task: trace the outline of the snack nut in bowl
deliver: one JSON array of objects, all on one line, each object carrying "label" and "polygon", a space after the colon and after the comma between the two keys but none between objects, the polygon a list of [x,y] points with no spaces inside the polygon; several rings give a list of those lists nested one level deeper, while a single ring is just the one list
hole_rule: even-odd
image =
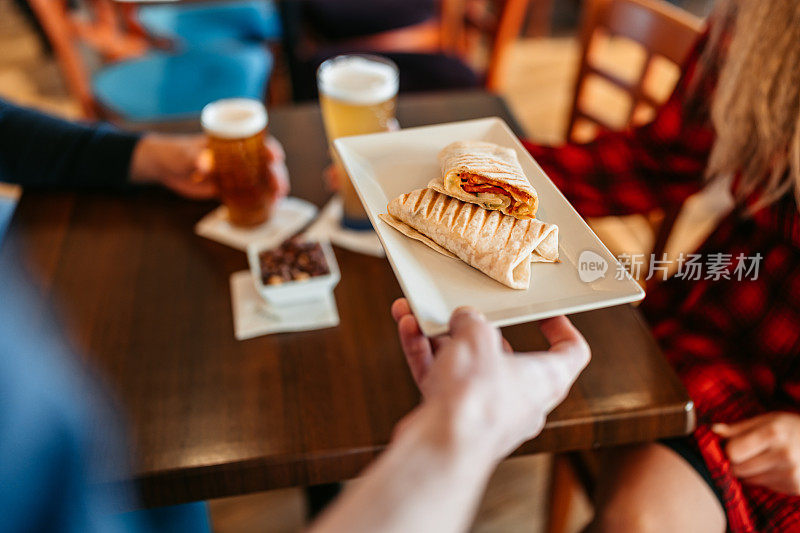
[{"label": "snack nut in bowl", "polygon": [[296,236],[277,247],[265,248],[255,243],[249,246],[247,252],[250,269],[257,291],[270,305],[292,305],[321,300],[331,293],[340,280],[340,272],[331,245],[327,241],[304,240]]}]

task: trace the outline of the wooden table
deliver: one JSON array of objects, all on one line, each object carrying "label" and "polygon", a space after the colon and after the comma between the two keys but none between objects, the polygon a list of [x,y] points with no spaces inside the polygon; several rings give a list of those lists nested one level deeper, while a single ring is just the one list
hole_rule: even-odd
[{"label": "wooden table", "polygon": [[[91,362],[102,369],[126,411],[137,453],[135,474],[148,506],[227,496],[280,487],[328,482],[353,477],[387,444],[394,424],[418,403],[419,397],[401,353],[388,306],[402,294],[387,261],[335,249],[343,276],[335,292],[341,319],[340,327],[311,332],[272,335],[241,342],[234,340],[228,279],[232,273],[246,268],[245,254],[194,235],[193,224],[216,205],[183,200],[160,190],[140,190],[128,195],[106,193],[28,192],[23,195],[0,255],[0,259],[23,262],[62,317],[71,338]],[[572,319],[588,340],[595,356],[566,401],[552,414],[542,435],[522,447],[518,453],[551,452],[649,440],[686,433],[694,426],[693,407],[682,385],[663,358],[639,313],[631,305],[573,315]],[[328,161],[320,116],[315,105],[271,111],[271,130],[285,145],[294,194],[321,205],[328,197],[320,173]],[[522,132],[499,97],[479,92],[400,98],[398,117],[402,125],[409,126],[496,115],[506,119],[517,132]],[[503,332],[516,348],[526,350],[546,347],[537,327],[530,324],[508,328]]]}]

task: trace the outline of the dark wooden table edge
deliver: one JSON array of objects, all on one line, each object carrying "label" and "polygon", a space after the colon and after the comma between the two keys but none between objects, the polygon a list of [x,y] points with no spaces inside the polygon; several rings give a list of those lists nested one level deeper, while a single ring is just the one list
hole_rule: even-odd
[{"label": "dark wooden table edge", "polygon": [[[145,507],[168,505],[233,496],[268,490],[333,482],[354,478],[385,449],[385,444],[348,450],[337,450],[307,455],[275,456],[228,463],[190,467],[178,470],[160,471],[141,474],[135,478],[142,494],[142,503]],[[637,417],[650,419],[655,411],[660,414],[662,427],[658,434],[644,439],[634,433],[626,434],[615,433],[615,437],[602,447],[632,444],[691,434],[695,426],[696,420],[693,402],[687,399],[684,403],[674,406],[666,412],[663,407],[643,409],[632,416],[630,411],[618,415],[612,414],[588,417],[576,426],[595,435],[602,435],[606,424],[612,424],[622,418],[635,421]],[[549,435],[563,423],[549,421],[538,437],[522,445],[511,456],[517,456],[544,453],[559,453],[586,449],[586,445],[576,442],[565,442],[562,436],[556,445]],[[225,470],[225,487],[216,486],[213,480],[219,476],[221,470]],[[335,475],[321,476],[321,471],[334,471]],[[570,419],[570,425],[575,426],[575,419]],[[237,472],[231,473],[233,467]]]}]

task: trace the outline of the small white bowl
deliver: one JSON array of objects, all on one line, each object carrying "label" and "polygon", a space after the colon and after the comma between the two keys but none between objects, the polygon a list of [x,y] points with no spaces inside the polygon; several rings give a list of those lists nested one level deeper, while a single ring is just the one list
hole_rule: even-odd
[{"label": "small white bowl", "polygon": [[330,273],[319,276],[313,276],[304,280],[294,281],[286,281],[277,285],[264,285],[262,278],[259,256],[261,252],[275,248],[266,248],[257,244],[248,245],[247,253],[250,269],[257,291],[269,303],[275,305],[290,305],[323,299],[326,295],[330,294],[340,279],[340,273],[336,259],[330,244],[326,241],[313,241],[306,241],[320,243]]}]

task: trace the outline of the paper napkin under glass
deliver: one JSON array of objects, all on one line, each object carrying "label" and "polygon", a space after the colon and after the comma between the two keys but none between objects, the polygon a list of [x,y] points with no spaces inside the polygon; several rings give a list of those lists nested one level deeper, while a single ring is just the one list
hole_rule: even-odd
[{"label": "paper napkin under glass", "polygon": [[315,217],[318,210],[313,204],[295,197],[287,197],[280,201],[276,207],[270,220],[258,226],[251,228],[243,228],[232,225],[228,220],[227,209],[224,205],[214,210],[198,222],[195,227],[195,233],[199,235],[246,252],[248,244],[257,243],[265,248],[277,247],[285,240],[299,231]]}]

